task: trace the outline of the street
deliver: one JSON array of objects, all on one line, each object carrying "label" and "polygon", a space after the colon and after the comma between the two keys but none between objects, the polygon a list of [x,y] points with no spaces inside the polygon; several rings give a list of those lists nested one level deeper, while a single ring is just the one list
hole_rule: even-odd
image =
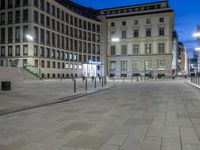
[{"label": "street", "polygon": [[177,81],[165,80],[167,81],[151,81],[145,82],[123,83],[116,84],[113,88],[73,100],[68,102],[32,109],[7,115],[0,116],[0,150],[199,150],[200,146],[200,93],[185,83],[181,80]]}]

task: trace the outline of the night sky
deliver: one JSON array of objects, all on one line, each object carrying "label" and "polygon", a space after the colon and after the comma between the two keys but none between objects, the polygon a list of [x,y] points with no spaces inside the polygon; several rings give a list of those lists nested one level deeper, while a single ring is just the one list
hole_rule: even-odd
[{"label": "night sky", "polygon": [[[196,46],[196,42],[192,35],[197,29],[197,24],[200,24],[200,0],[169,0],[170,4],[170,5],[175,11],[175,29],[178,33],[179,37],[179,41],[183,42],[188,51],[189,56],[192,57],[193,51],[193,50]],[[129,5],[140,4],[148,2],[153,2],[158,1],[160,0],[71,0],[73,1],[80,4],[85,6],[90,7],[97,9],[107,8],[119,6],[124,6]]]}]

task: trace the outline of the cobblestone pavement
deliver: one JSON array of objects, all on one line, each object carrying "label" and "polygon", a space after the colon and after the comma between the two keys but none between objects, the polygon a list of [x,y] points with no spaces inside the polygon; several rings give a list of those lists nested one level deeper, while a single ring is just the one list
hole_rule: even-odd
[{"label": "cobblestone pavement", "polygon": [[150,82],[130,83],[122,83],[111,89],[64,103],[40,108],[33,109],[0,117],[0,150],[200,150],[200,94],[182,81],[148,81]]}]

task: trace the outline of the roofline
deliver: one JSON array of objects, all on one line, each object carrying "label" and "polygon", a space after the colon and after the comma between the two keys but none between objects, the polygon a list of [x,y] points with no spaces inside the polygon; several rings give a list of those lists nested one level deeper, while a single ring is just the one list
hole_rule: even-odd
[{"label": "roofline", "polygon": [[113,7],[101,9],[97,9],[97,11],[100,11],[112,9],[116,9],[129,7],[140,6],[154,4],[163,3],[168,2],[168,0],[164,0],[164,1],[150,2],[152,3],[145,3],[133,5],[128,5],[116,7]]},{"label": "roofline", "polygon": [[106,16],[107,19],[121,18],[124,17],[137,16],[144,15],[148,15],[162,13],[170,13],[170,12],[174,13],[174,10],[170,9],[171,10],[165,10],[150,12],[139,13],[133,14],[128,14],[113,16]]}]

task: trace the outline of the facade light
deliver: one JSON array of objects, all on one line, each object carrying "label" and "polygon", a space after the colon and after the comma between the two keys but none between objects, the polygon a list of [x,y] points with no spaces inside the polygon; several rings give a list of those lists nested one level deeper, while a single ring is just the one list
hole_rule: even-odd
[{"label": "facade light", "polygon": [[28,40],[33,41],[33,37],[32,36],[27,34],[26,37]]},{"label": "facade light", "polygon": [[193,36],[194,37],[200,37],[200,32],[196,32],[198,33],[194,33]]},{"label": "facade light", "polygon": [[115,42],[119,42],[121,40],[118,38],[112,38],[112,40],[110,41]]}]

